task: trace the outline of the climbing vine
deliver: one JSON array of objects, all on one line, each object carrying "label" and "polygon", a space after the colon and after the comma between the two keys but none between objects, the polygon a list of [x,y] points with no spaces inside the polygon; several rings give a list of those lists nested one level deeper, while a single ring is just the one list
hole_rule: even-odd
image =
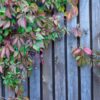
[{"label": "climbing vine", "polygon": [[[0,0],[0,75],[3,79],[4,84],[9,87],[15,91],[18,97],[18,100],[23,100],[22,93],[23,92],[22,85],[22,81],[26,79],[30,74],[32,70],[33,61],[32,60],[31,54],[35,52],[39,53],[41,51],[47,47],[50,42],[55,40],[63,35],[62,33],[67,33],[67,29],[63,26],[60,26],[59,21],[59,16],[53,12],[59,12],[64,13],[64,15],[67,21],[69,21],[73,18],[78,15],[78,10],[77,3],[78,5],[78,0]],[[77,61],[78,65],[81,66],[88,63],[93,53],[89,48],[75,48],[72,52]],[[77,28],[72,31],[75,33],[75,37],[80,37],[81,35],[81,31]],[[66,5],[69,5],[68,10],[65,9],[67,9]]]}]

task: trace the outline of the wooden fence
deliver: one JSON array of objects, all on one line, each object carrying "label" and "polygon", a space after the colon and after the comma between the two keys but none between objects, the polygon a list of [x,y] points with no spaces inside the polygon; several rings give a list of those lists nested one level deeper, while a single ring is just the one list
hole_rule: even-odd
[{"label": "wooden fence", "polygon": [[[78,17],[73,19],[72,21],[67,23],[63,18],[63,15],[61,15],[61,24],[66,26],[68,29],[75,27],[79,23],[81,28],[85,30],[86,30],[87,34],[83,34],[82,38],[78,39],[77,39],[72,35],[66,35],[59,41],[54,42],[56,43],[52,43],[48,46],[50,47],[44,51],[44,61],[45,61],[44,65],[41,64],[39,59],[39,55],[37,54],[38,55],[34,58],[36,62],[31,76],[27,81],[23,82],[24,88],[24,96],[28,96],[30,99],[31,100],[100,100],[100,77],[97,76],[94,72],[94,68],[91,68],[94,66],[86,66],[81,68],[77,67],[76,61],[75,60],[72,55],[72,48],[80,46],[85,47],[89,47],[93,49],[95,49],[97,48],[97,44],[96,39],[97,41],[98,34],[100,31],[100,0],[80,0],[79,7],[79,15]],[[1,79],[0,86],[1,86],[0,91],[0,96],[7,98],[11,96],[15,97],[15,93],[11,92],[9,89],[2,84],[2,80]]]}]

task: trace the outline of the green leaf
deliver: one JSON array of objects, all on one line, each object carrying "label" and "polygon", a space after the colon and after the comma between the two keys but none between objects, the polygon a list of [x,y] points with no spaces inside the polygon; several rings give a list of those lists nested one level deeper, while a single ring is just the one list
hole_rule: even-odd
[{"label": "green leaf", "polygon": [[0,10],[0,13],[4,13],[3,14],[6,12],[6,8],[4,7],[3,6]]},{"label": "green leaf", "polygon": [[41,30],[42,29],[38,28],[34,31],[36,32],[40,32]]},{"label": "green leaf", "polygon": [[35,50],[39,52],[40,51],[40,47],[37,46],[37,44],[34,44],[33,47]]},{"label": "green leaf", "polygon": [[21,46],[20,50],[25,56],[26,54],[27,50],[28,49],[24,47],[26,46]]},{"label": "green leaf", "polygon": [[0,42],[2,42],[3,38],[1,34],[0,37]]},{"label": "green leaf", "polygon": [[55,33],[52,33],[47,36],[45,36],[45,40],[54,40],[58,38],[58,33],[54,32]]},{"label": "green leaf", "polygon": [[40,50],[40,48],[44,48],[44,44],[42,40],[41,41],[37,41],[35,42],[37,43],[33,44],[33,48],[37,51],[39,52]]},{"label": "green leaf", "polygon": [[36,40],[43,40],[45,38],[39,33],[37,33],[36,36]]},{"label": "green leaf", "polygon": [[33,66],[29,66],[28,69],[30,71],[32,71],[33,67],[32,69]]},{"label": "green leaf", "polygon": [[5,30],[3,35],[5,36],[5,37],[9,35],[9,30]]},{"label": "green leaf", "polygon": [[22,34],[26,31],[25,30],[23,27],[18,27],[18,32]]},{"label": "green leaf", "polygon": [[30,26],[29,25],[26,29],[26,32],[31,32],[32,31],[32,27]]},{"label": "green leaf", "polygon": [[81,57],[82,56],[77,56],[76,58],[77,62]]}]

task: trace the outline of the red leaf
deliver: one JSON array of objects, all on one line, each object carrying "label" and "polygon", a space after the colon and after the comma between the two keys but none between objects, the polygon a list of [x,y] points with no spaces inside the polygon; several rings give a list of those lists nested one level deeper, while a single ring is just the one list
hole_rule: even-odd
[{"label": "red leaf", "polygon": [[24,16],[22,19],[21,17],[18,21],[18,25],[24,28],[26,28],[26,18]]},{"label": "red leaf", "polygon": [[92,55],[92,50],[88,48],[84,48],[83,51],[88,55]]},{"label": "red leaf", "polygon": [[67,19],[69,22],[72,18],[72,12],[71,11],[67,13]]},{"label": "red leaf", "polygon": [[9,21],[5,23],[3,27],[3,29],[6,29],[10,27],[10,21]]},{"label": "red leaf", "polygon": [[10,56],[10,52],[8,48],[6,48],[6,55],[8,59]]},{"label": "red leaf", "polygon": [[17,43],[18,39],[17,36],[13,41],[13,45],[15,45]]},{"label": "red leaf", "polygon": [[76,38],[77,37],[81,37],[82,33],[80,28],[79,27],[78,25],[77,27],[72,30]]},{"label": "red leaf", "polygon": [[20,49],[21,45],[20,40],[18,40],[18,49]]},{"label": "red leaf", "polygon": [[3,58],[4,57],[6,48],[4,47],[2,50],[1,54],[1,58]]},{"label": "red leaf", "polygon": [[5,21],[0,21],[0,27],[4,27],[3,26],[5,23]]},{"label": "red leaf", "polygon": [[21,37],[20,40],[21,44],[24,44],[24,41]]},{"label": "red leaf", "polygon": [[0,73],[3,73],[3,69],[1,65],[0,68]]},{"label": "red leaf", "polygon": [[5,0],[5,4],[8,5],[10,5],[12,2],[12,0]]},{"label": "red leaf", "polygon": [[14,50],[12,46],[10,45],[8,46],[10,51],[13,52],[14,52]]},{"label": "red leaf", "polygon": [[42,0],[42,3],[45,3],[45,0]]},{"label": "red leaf", "polygon": [[72,14],[73,16],[77,16],[78,14],[78,10],[77,6],[73,6],[72,9]]},{"label": "red leaf", "polygon": [[11,13],[9,9],[6,10],[6,15],[8,18],[12,18]]},{"label": "red leaf", "polygon": [[80,54],[81,50],[80,48],[76,48],[72,51],[73,55],[77,55]]},{"label": "red leaf", "polygon": [[71,0],[71,1],[73,5],[77,5],[79,0]]}]

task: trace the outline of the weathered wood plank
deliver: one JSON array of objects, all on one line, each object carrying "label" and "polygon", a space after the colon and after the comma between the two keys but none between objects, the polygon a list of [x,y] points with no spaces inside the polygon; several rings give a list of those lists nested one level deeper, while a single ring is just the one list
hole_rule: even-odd
[{"label": "weathered wood plank", "polygon": [[37,54],[34,59],[34,63],[35,61],[32,74],[30,78],[30,100],[40,100],[40,59],[39,54]]},{"label": "weathered wood plank", "polygon": [[52,87],[52,44],[50,44],[48,48],[48,50],[47,48],[44,52],[44,59],[43,72],[43,100],[53,100],[53,96]]},{"label": "weathered wood plank", "polygon": [[[95,50],[99,48],[97,48],[98,46],[98,41],[96,41],[98,36],[98,33],[100,33],[100,24],[99,26],[100,22],[100,0],[92,0],[92,25],[93,39],[93,49]],[[94,82],[93,80],[93,84],[94,90],[93,88],[94,92],[94,100],[100,100],[100,77],[98,77],[97,73],[94,73],[93,78]],[[100,48],[99,49],[100,51]],[[95,71],[95,68],[94,69]]]},{"label": "weathered wood plank", "polygon": [[10,100],[8,99],[13,98],[14,100],[15,96],[15,92],[8,87],[5,86],[5,99]]},{"label": "weathered wood plank", "polygon": [[[65,86],[66,86],[65,83],[65,58],[64,43],[64,37],[60,40],[62,41],[56,41],[55,44],[55,49],[54,47],[55,53],[55,96],[56,100],[65,100],[66,99],[66,95],[65,90],[66,89]],[[60,16],[61,25],[63,26],[64,25],[63,20],[63,15]]]},{"label": "weathered wood plank", "polygon": [[[90,25],[89,20],[89,7],[90,3],[89,5],[89,0],[81,0],[80,3],[80,8],[79,6],[80,10],[79,8],[80,20],[80,25],[81,29],[86,31],[87,33],[88,34],[83,34],[82,38],[80,40],[80,44],[82,47],[86,47],[90,48],[90,34],[89,23]],[[91,100],[91,67],[92,66],[88,65],[81,68],[81,100]]]},{"label": "weathered wood plank", "polygon": [[22,84],[23,84],[24,91],[23,95],[24,97],[28,97],[28,81],[26,80],[24,80]]},{"label": "weathered wood plank", "polygon": [[[73,36],[75,35],[69,34],[71,35],[67,36],[67,56],[66,54],[67,58],[67,64],[66,68],[67,66],[68,80],[68,100],[78,100],[78,74],[77,65],[75,59],[72,55],[72,49],[76,47],[77,47],[77,39]],[[67,23],[67,27],[69,30],[73,28],[74,27],[75,28],[77,24],[77,21],[75,17],[72,21]]]}]

